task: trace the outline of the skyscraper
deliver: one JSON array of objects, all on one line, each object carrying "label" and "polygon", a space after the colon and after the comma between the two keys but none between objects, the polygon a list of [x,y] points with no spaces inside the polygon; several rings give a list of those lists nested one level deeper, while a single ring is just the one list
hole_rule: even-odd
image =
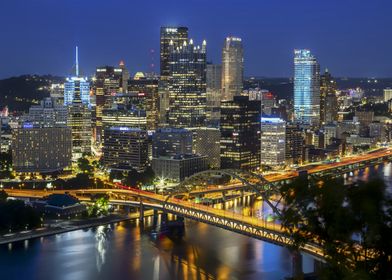
[{"label": "skyscraper", "polygon": [[[127,71],[123,62],[120,62],[120,67],[106,66],[97,67],[94,78],[93,87],[93,91],[95,98],[95,121],[93,124],[95,132],[95,139],[97,142],[101,142],[102,130],[102,111],[109,98],[113,95],[120,92],[126,92],[129,75]],[[124,90],[124,86],[126,87]]]},{"label": "skyscraper", "polygon": [[[73,84],[75,85],[72,89],[72,99],[68,99],[68,111],[67,126],[71,128],[72,138],[72,156],[74,160],[79,159],[84,154],[91,154],[91,146],[92,128],[91,124],[90,95],[86,100],[86,92],[89,92],[89,83],[85,83],[80,80],[79,74],[78,51],[76,47],[76,62],[75,69],[76,67],[75,75],[77,76],[72,78]],[[65,101],[66,97],[67,83],[65,83]]]},{"label": "skyscraper", "polygon": [[206,70],[206,83],[207,87],[206,91],[207,113],[207,126],[219,127],[220,117],[220,108],[222,89],[222,65],[208,63]]},{"label": "skyscraper", "polygon": [[203,42],[201,47],[193,44],[193,40],[190,38],[189,43],[184,42],[183,46],[177,47],[171,44],[170,61],[170,74],[168,82],[169,90],[169,108],[168,121],[170,126],[187,128],[204,126],[206,118],[206,41]]},{"label": "skyscraper", "polygon": [[167,79],[170,73],[170,67],[169,62],[171,45],[175,48],[181,46],[188,41],[188,27],[161,27],[160,34],[160,73],[162,79]]},{"label": "skyscraper", "polygon": [[285,147],[286,137],[286,122],[279,118],[263,117],[261,120],[261,164],[271,166],[284,165],[285,161],[285,153],[286,145]]},{"label": "skyscraper", "polygon": [[127,170],[134,169],[138,171],[144,171],[147,166],[148,156],[148,139],[147,132],[138,128],[122,127],[104,127],[103,146],[103,162],[107,168],[122,170]]},{"label": "skyscraper", "polygon": [[59,103],[56,98],[50,97],[45,97],[40,103],[40,105],[34,105],[30,107],[29,112],[28,120],[34,125],[42,127],[67,126],[67,107]]},{"label": "skyscraper", "polygon": [[66,82],[64,84],[64,105],[68,105],[72,103],[74,99],[80,99],[83,103],[89,107],[91,106],[90,97],[90,87],[89,83],[86,78],[81,77],[79,71],[78,48],[76,47],[75,70],[75,76],[67,78]]},{"label": "skyscraper", "polygon": [[336,87],[336,83],[327,68],[324,74],[320,76],[320,123],[323,124],[337,120],[337,104]]},{"label": "skyscraper", "polygon": [[160,104],[158,88],[159,83],[158,79],[154,77],[148,78],[147,77],[137,78],[136,77],[128,81],[128,91],[133,93],[137,93],[139,97],[144,100],[141,105],[142,109],[146,112],[147,118],[147,130],[154,130],[158,127],[159,115],[159,108]]},{"label": "skyscraper", "polygon": [[222,100],[232,100],[233,96],[240,95],[243,88],[243,73],[244,69],[243,50],[242,42],[241,38],[235,37],[228,37],[225,39],[224,46],[222,52]]},{"label": "skyscraper", "polygon": [[294,115],[295,121],[301,123],[309,125],[318,125],[320,118],[320,74],[319,65],[315,57],[311,54],[310,50],[303,49],[293,51],[295,55],[294,60]]},{"label": "skyscraper", "polygon": [[221,138],[220,142],[221,150],[221,168],[245,169],[254,170],[260,166],[260,130],[261,110],[260,101],[250,101],[247,96],[235,96],[232,101],[224,101],[221,105],[221,119],[220,123],[221,131]]},{"label": "skyscraper", "polygon": [[19,128],[13,129],[12,146],[12,153],[13,167],[16,172],[50,172],[59,171],[71,165],[71,130],[67,127],[64,126],[50,127],[35,126],[30,123],[25,123]]}]

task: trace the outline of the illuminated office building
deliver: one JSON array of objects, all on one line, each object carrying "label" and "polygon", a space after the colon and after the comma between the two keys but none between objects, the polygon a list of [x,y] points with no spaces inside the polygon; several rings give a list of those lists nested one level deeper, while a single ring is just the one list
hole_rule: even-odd
[{"label": "illuminated office building", "polygon": [[285,154],[286,160],[288,164],[297,164],[302,163],[304,144],[304,139],[302,130],[298,124],[293,124],[289,123],[287,124],[286,125],[286,133],[285,137],[286,137],[285,141],[286,149]]},{"label": "illuminated office building", "polygon": [[300,50],[295,50],[294,65],[294,117],[296,122],[308,125],[318,125],[320,120],[320,74],[319,65],[315,57],[311,54],[310,50],[302,49]]},{"label": "illuminated office building", "polygon": [[384,90],[384,102],[389,102],[392,98],[392,90],[391,88],[387,88],[385,89]]},{"label": "illuminated office building", "polygon": [[164,156],[173,156],[179,154],[192,154],[192,132],[185,129],[177,128],[161,128],[156,131],[153,135],[152,140],[152,154],[153,158]]},{"label": "illuminated office building", "polygon": [[123,170],[129,170],[134,169],[140,172],[144,171],[146,169],[148,162],[148,136],[146,131],[138,128],[122,127],[115,126],[115,127],[104,127],[103,146],[102,150],[103,154],[102,159],[105,166],[110,169]]},{"label": "illuminated office building", "polygon": [[171,27],[167,26],[165,27],[161,27],[160,32],[160,73],[163,80],[167,79],[170,75],[170,62],[169,64],[171,49],[173,47],[175,48],[183,45],[184,43],[188,41],[188,27]]},{"label": "illuminated office building", "polygon": [[285,164],[286,134],[286,122],[279,118],[271,118],[263,117],[261,120],[261,164],[263,165],[272,166],[283,165]]},{"label": "illuminated office building", "polygon": [[327,68],[324,74],[321,75],[320,80],[320,123],[325,124],[330,122],[337,121],[337,116],[338,108],[336,92],[337,88],[336,87],[336,83]]},{"label": "illuminated office building", "polygon": [[57,98],[49,97],[45,97],[40,103],[40,105],[35,105],[31,106],[29,110],[28,121],[32,123],[35,126],[43,127],[66,126],[67,124],[67,117],[68,113],[67,107],[63,105],[58,102]]},{"label": "illuminated office building", "polygon": [[208,169],[208,164],[207,157],[205,156],[193,154],[181,154],[169,157],[167,156],[152,159],[152,168],[157,177],[168,179],[175,182],[181,182],[186,178],[191,176],[197,173]]},{"label": "illuminated office building", "polygon": [[130,92],[137,93],[139,98],[143,101],[139,106],[146,112],[147,124],[147,130],[153,130],[157,129],[159,122],[159,94],[158,90],[159,80],[156,78],[150,78],[144,77],[136,78],[129,80],[128,85],[128,91]]},{"label": "illuminated office building", "polygon": [[219,127],[220,117],[220,108],[222,88],[222,65],[212,64],[208,63],[206,70],[206,91],[207,113],[207,125],[215,127]]},{"label": "illuminated office building", "polygon": [[91,106],[90,97],[90,85],[86,78],[80,76],[79,70],[78,51],[78,47],[76,47],[75,71],[75,76],[67,78],[64,84],[64,105],[70,105],[74,100],[76,98],[80,99],[83,104],[89,107]]},{"label": "illuminated office building", "polygon": [[67,126],[59,127],[37,127],[30,123],[25,123],[19,128],[13,129],[12,144],[12,155],[13,167],[16,172],[37,172],[44,173],[60,171],[71,165],[72,148],[71,135],[71,131]]},{"label": "illuminated office building", "polygon": [[208,166],[213,169],[220,169],[220,129],[211,127],[202,127],[200,128],[195,128],[189,129],[193,132],[192,139],[193,145],[192,149],[194,154],[198,154],[207,156]]},{"label": "illuminated office building", "polygon": [[172,44],[169,61],[170,67],[170,74],[168,82],[170,98],[169,104],[168,121],[171,127],[187,128],[204,126],[206,119],[206,41],[203,42],[201,47],[193,44],[193,40],[191,38],[188,44],[186,41],[182,46],[176,47]]},{"label": "illuminated office building", "polygon": [[223,101],[221,104],[221,122],[220,120],[221,138],[220,142],[221,150],[221,168],[245,169],[254,170],[260,167],[260,130],[261,110],[260,101],[250,101],[247,96],[235,96],[232,101]]},{"label": "illuminated office building", "polygon": [[95,118],[93,125],[94,129],[94,137],[97,142],[101,142],[102,132],[102,110],[106,105],[110,106],[110,97],[118,93],[122,93],[127,92],[127,85],[129,77],[129,74],[127,70],[123,61],[121,61],[119,67],[107,66],[97,67],[93,81],[93,93],[95,97],[95,108],[94,112]]},{"label": "illuminated office building", "polygon": [[91,154],[92,136],[91,109],[89,111],[88,107],[82,104],[73,102],[73,104],[68,107],[68,114],[67,125],[71,128],[72,132],[72,157],[74,161],[80,158],[85,154]]},{"label": "illuminated office building", "polygon": [[103,128],[115,126],[122,127],[141,128],[139,129],[146,130],[147,128],[147,123],[146,112],[137,108],[133,107],[129,108],[126,106],[118,104],[113,104],[111,108],[104,109],[102,113],[102,124]]},{"label": "illuminated office building", "polygon": [[235,37],[228,37],[225,39],[224,46],[222,52],[222,100],[232,100],[234,96],[241,94],[243,87],[243,79],[244,65],[243,52],[242,39]]}]

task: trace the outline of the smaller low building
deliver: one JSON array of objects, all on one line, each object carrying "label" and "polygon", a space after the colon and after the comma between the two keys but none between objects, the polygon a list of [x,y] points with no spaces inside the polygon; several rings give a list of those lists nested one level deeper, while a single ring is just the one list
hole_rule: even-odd
[{"label": "smaller low building", "polygon": [[47,215],[62,216],[70,216],[82,213],[86,211],[86,206],[80,202],[77,198],[69,194],[51,194],[42,200],[36,201],[32,203],[33,207],[34,207]]},{"label": "smaller low building", "polygon": [[152,163],[152,167],[156,176],[178,182],[182,181],[186,178],[194,174],[208,169],[208,157],[203,155],[193,154],[180,154],[175,156],[169,157],[165,157],[153,158]]}]

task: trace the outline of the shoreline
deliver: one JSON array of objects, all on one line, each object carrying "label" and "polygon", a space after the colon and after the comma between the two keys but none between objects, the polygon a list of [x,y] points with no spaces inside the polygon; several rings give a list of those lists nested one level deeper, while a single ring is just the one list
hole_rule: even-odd
[{"label": "shoreline", "polygon": [[[35,239],[43,237],[55,235],[64,233],[74,231],[96,227],[101,225],[105,225],[115,223],[131,220],[139,218],[139,213],[133,213],[128,215],[113,215],[95,219],[85,224],[76,225],[72,225],[67,227],[58,227],[54,226],[35,229],[13,233],[11,236],[6,236],[9,234],[6,234],[0,237],[0,245],[4,245],[27,240]],[[144,217],[149,216],[147,212]]]}]

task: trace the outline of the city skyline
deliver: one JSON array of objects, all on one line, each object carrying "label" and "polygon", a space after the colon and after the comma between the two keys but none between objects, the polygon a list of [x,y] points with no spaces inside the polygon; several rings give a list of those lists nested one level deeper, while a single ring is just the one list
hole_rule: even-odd
[{"label": "city skyline", "polygon": [[[72,70],[73,47],[78,44],[81,54],[81,71],[90,76],[98,65],[117,65],[120,60],[124,60],[132,73],[139,71],[151,71],[150,65],[153,61],[155,72],[159,73],[159,34],[161,26],[185,26],[189,28],[189,38],[199,41],[206,39],[209,47],[208,60],[220,64],[222,41],[228,36],[237,36],[243,39],[245,76],[293,77],[291,58],[295,48],[310,48],[320,62],[322,69],[329,68],[336,76],[359,77],[392,77],[392,70],[386,58],[392,45],[392,41],[383,28],[388,25],[388,16],[381,12],[390,8],[392,4],[387,1],[360,1],[354,1],[319,3],[304,1],[300,4],[283,1],[279,3],[244,3],[240,6],[233,1],[226,2],[224,6],[217,4],[208,4],[209,9],[205,9],[207,1],[199,1],[190,12],[186,5],[179,7],[174,0],[163,4],[153,0],[149,4],[120,1],[106,5],[100,1],[80,3],[73,1],[51,3],[47,1],[32,3],[21,0],[26,9],[20,10],[17,3],[2,3],[0,22],[9,27],[5,32],[4,40],[11,43],[0,46],[0,59],[5,67],[0,70],[0,78],[25,74],[49,74],[67,76]],[[104,24],[100,21],[103,11],[109,15]],[[94,15],[86,14],[87,9],[98,12]],[[154,49],[154,61],[150,57],[150,50]],[[112,10],[118,5],[122,5],[123,9]],[[98,39],[105,35],[105,40]],[[301,17],[296,16],[300,11]]]}]

